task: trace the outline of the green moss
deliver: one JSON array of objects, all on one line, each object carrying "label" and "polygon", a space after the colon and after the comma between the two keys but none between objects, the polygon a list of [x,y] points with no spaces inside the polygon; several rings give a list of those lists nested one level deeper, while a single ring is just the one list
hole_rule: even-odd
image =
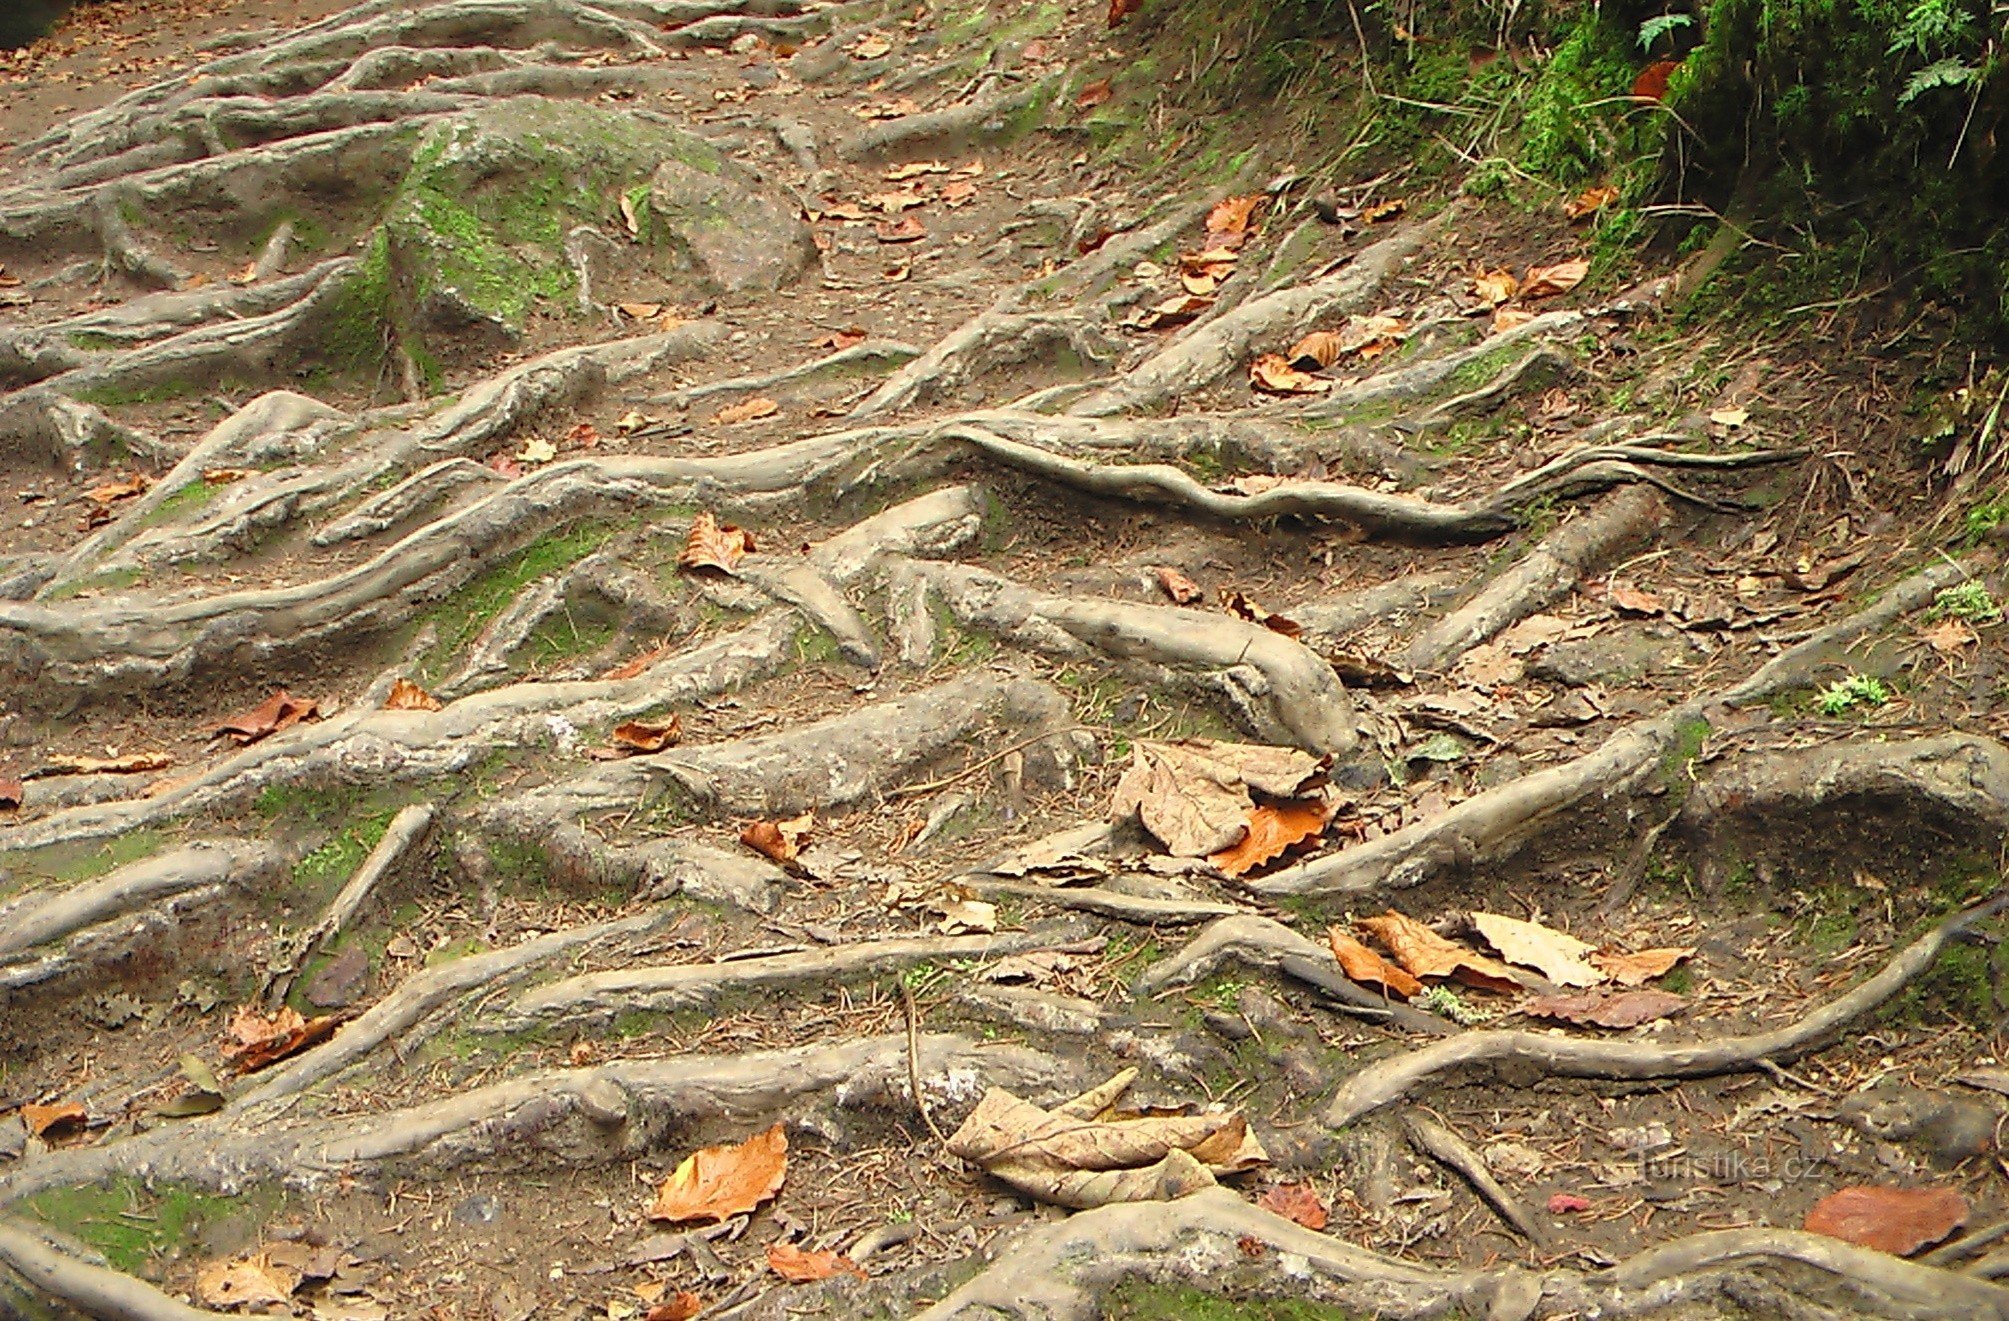
[{"label": "green moss", "polygon": [[813,626],[805,626],[797,631],[793,641],[793,647],[797,665],[836,665],[842,663],[842,653],[836,639],[827,631]]},{"label": "green moss", "polygon": [[1662,788],[1684,799],[1691,783],[1690,766],[1700,755],[1713,728],[1707,719],[1697,716],[1683,721],[1676,727],[1674,739],[1660,760],[1658,775]]},{"label": "green moss", "polygon": [[13,878],[0,881],[0,896],[12,894],[37,881],[72,884],[93,879],[163,851],[170,838],[159,830],[141,829],[124,832],[107,840],[47,845],[33,849],[0,851],[0,876]]},{"label": "green moss", "polygon": [[421,682],[438,682],[451,664],[496,616],[532,582],[568,567],[601,547],[618,529],[611,524],[587,523],[547,535],[450,594],[415,625],[415,629],[432,626],[437,640],[415,666]]},{"label": "green moss", "polygon": [[1364,1314],[1333,1305],[1298,1299],[1234,1300],[1187,1287],[1133,1281],[1120,1287],[1109,1297],[1106,1315],[1110,1321],[1365,1321]]},{"label": "green moss", "polygon": [[323,789],[286,783],[274,783],[266,786],[254,801],[254,811],[273,822],[308,822],[323,826],[337,826],[354,810],[362,796],[362,789],[347,786],[331,789]]},{"label": "green moss", "polygon": [[76,392],[75,398],[81,402],[103,407],[119,407],[157,404],[191,397],[204,392],[205,384],[190,375],[166,381],[143,385],[104,385],[86,388]]},{"label": "green moss", "polygon": [[491,948],[487,941],[471,936],[444,944],[426,953],[424,963],[426,967],[431,968],[486,952]]},{"label": "green moss", "polygon": [[141,526],[150,528],[179,520],[198,511],[209,503],[228,483],[199,479],[183,485],[168,495],[141,520]]},{"label": "green moss", "polygon": [[123,1179],[110,1183],[46,1191],[26,1198],[26,1207],[38,1219],[99,1250],[113,1269],[140,1276],[155,1275],[160,1259],[169,1254],[211,1256],[233,1251],[257,1240],[259,1226],[276,1212],[283,1201],[276,1192],[264,1191],[235,1198],[216,1196],[178,1185],[150,1187],[135,1180]]},{"label": "green moss", "polygon": [[329,891],[352,875],[385,835],[393,813],[383,812],[352,821],[333,837],[301,858],[293,867],[292,872],[296,888],[309,894]]}]

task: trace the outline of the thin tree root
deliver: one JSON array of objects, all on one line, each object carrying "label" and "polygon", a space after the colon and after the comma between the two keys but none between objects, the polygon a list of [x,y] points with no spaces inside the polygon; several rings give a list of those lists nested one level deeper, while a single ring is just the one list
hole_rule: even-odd
[{"label": "thin tree root", "polygon": [[302,962],[316,953],[325,952],[370,898],[379,883],[401,865],[407,855],[424,841],[436,818],[436,811],[430,803],[407,805],[394,816],[381,839],[330,902],[318,921],[299,936],[268,972],[263,997],[270,1008],[282,1003],[296,978]]}]

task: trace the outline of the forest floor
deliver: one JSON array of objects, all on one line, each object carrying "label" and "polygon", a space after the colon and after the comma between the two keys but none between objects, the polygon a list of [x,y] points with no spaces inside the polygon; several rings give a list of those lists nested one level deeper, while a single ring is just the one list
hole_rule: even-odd
[{"label": "forest floor", "polygon": [[[626,0],[229,0],[195,7],[114,0],[0,68],[0,452],[0,1313],[181,1317],[246,1308],[329,1318],[951,1317],[2009,1315],[2001,1018],[2009,967],[1996,912],[2009,800],[2000,509],[1931,466],[1917,437],[1946,349],[1912,308],[1849,296],[1774,326],[1680,314],[1673,266],[1598,272],[1560,197],[1478,202],[1447,180],[1326,168],[1251,112],[1247,160],[1181,162],[1185,123],[1138,100],[1139,35],[1089,8]],[[1123,124],[1175,136],[1152,169],[1104,148]]]}]

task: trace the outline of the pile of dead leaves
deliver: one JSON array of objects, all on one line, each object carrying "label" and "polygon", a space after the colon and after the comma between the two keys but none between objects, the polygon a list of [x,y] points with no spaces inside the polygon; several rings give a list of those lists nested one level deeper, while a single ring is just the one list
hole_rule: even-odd
[{"label": "pile of dead leaves", "polygon": [[1513,329],[1532,321],[1536,314],[1528,305],[1571,291],[1589,274],[1589,262],[1584,259],[1572,259],[1551,265],[1530,267],[1521,278],[1504,268],[1479,271],[1470,278],[1467,291],[1475,301],[1467,310],[1470,315],[1491,315],[1493,332],[1498,333]]},{"label": "pile of dead leaves", "polygon": [[[1181,291],[1141,311],[1124,324],[1142,330],[1169,330],[1190,322],[1212,308],[1218,288],[1233,272],[1251,234],[1255,217],[1267,199],[1262,193],[1228,197],[1214,206],[1208,214],[1205,234],[1198,250],[1180,252],[1176,273]],[[1164,273],[1155,263],[1143,263],[1133,272],[1141,279],[1153,279]]]},{"label": "pile of dead leaves", "polygon": [[1481,911],[1469,914],[1468,929],[1496,953],[1491,955],[1445,935],[1423,923],[1393,911],[1356,921],[1351,932],[1337,925],[1328,930],[1328,942],[1343,971],[1351,980],[1403,1000],[1421,995],[1429,984],[1451,981],[1469,988],[1516,994],[1535,984],[1521,969],[1530,969],[1555,986],[1574,990],[1536,996],[1518,1007],[1525,1016],[1624,1029],[1678,1012],[1688,1004],[1680,995],[1643,987],[1695,953],[1693,947],[1662,947],[1627,953],[1604,950],[1541,923]]},{"label": "pile of dead leaves", "polygon": [[1367,364],[1400,347],[1410,332],[1410,325],[1400,317],[1385,315],[1351,316],[1339,329],[1312,331],[1284,353],[1267,353],[1256,358],[1249,368],[1250,384],[1260,392],[1282,395],[1323,393],[1331,388],[1331,380],[1314,374],[1347,364]]},{"label": "pile of dead leaves", "polygon": [[269,1015],[248,1004],[234,1011],[226,1029],[226,1037],[221,1049],[222,1058],[235,1066],[240,1073],[251,1073],[330,1037],[341,1023],[340,1015],[328,1015],[307,1019],[288,1005]]},{"label": "pile of dead leaves", "polygon": [[981,1166],[988,1174],[1041,1201],[1080,1210],[1121,1202],[1170,1200],[1216,1185],[1217,1176],[1246,1171],[1268,1162],[1268,1156],[1239,1111],[1209,1111],[1191,1114],[1118,1109],[1137,1071],[1129,1068],[1101,1085],[1048,1111],[1001,1089],[991,1088],[947,1143],[950,1153]]},{"label": "pile of dead leaves", "polygon": [[[779,1194],[786,1180],[788,1143],[783,1125],[778,1124],[739,1143],[703,1148],[686,1157],[657,1188],[655,1199],[645,1213],[648,1219],[676,1224],[719,1223],[750,1213]],[[803,1283],[825,1280],[839,1273],[865,1274],[857,1265],[837,1252],[808,1250],[784,1241],[767,1244],[766,1255],[771,1269],[786,1282]],[[694,1310],[680,1313],[688,1318]]]},{"label": "pile of dead leaves", "polygon": [[1324,781],[1330,762],[1294,748],[1193,739],[1168,742],[1140,740],[1133,746],[1131,763],[1116,787],[1111,816],[1117,824],[1136,820],[1173,857],[1204,859],[1226,875],[1236,878],[1320,838],[1338,805]]}]

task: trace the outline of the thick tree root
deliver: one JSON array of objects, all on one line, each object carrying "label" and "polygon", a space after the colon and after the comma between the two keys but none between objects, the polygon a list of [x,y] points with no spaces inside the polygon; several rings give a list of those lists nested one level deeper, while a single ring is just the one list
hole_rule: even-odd
[{"label": "thick tree root", "polygon": [[32,1288],[96,1321],[213,1321],[219,1314],[187,1306],[134,1277],[69,1256],[24,1228],[0,1220],[0,1263],[22,1277]]}]

